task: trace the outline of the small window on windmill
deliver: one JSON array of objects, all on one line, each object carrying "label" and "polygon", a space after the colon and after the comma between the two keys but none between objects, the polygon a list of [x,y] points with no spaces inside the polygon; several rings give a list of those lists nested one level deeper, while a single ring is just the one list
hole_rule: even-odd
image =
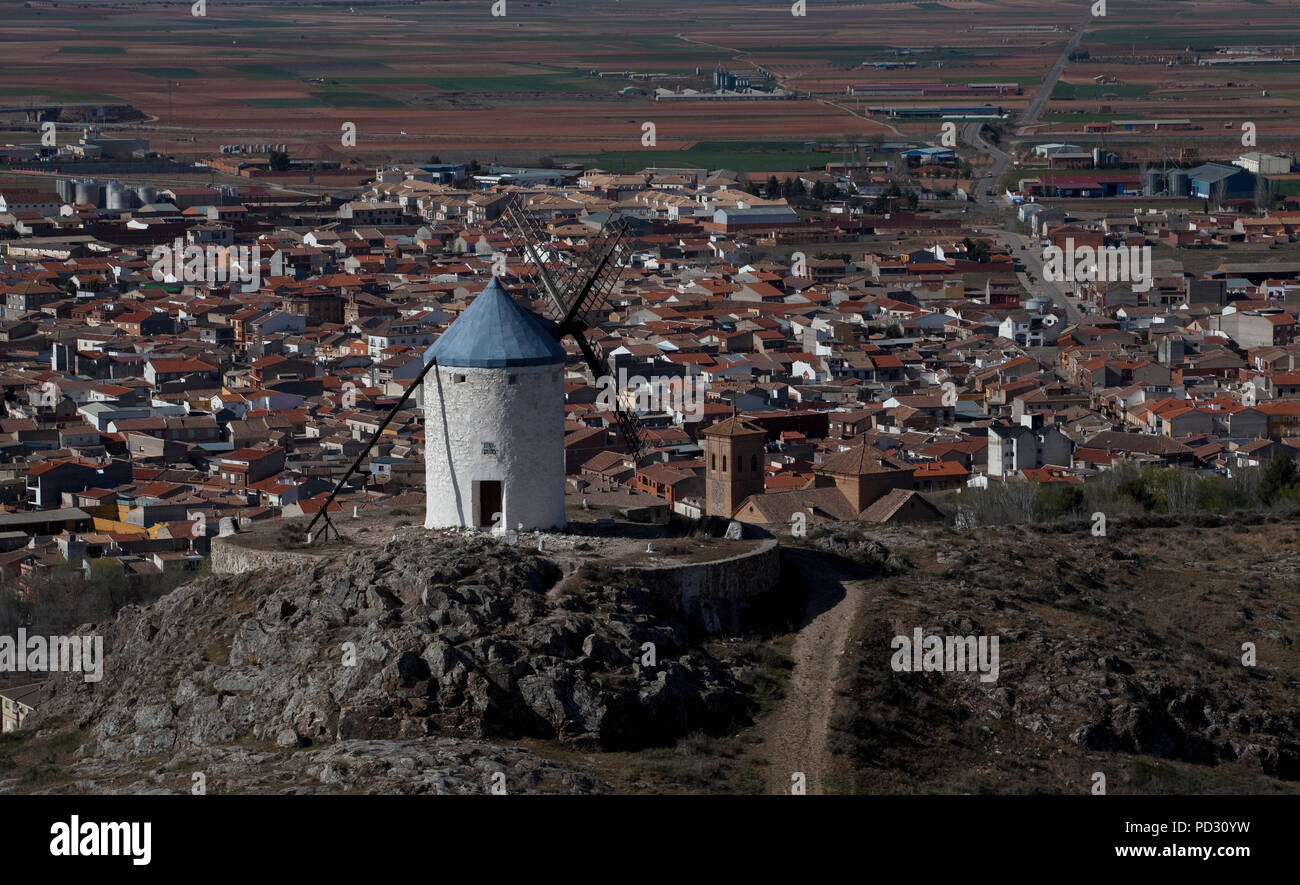
[{"label": "small window on windmill", "polygon": [[454,383],[464,383],[466,380],[466,375],[462,374],[453,374],[452,379]]},{"label": "small window on windmill", "polygon": [[482,442],[482,454],[487,455],[497,455],[497,450],[494,442]]}]

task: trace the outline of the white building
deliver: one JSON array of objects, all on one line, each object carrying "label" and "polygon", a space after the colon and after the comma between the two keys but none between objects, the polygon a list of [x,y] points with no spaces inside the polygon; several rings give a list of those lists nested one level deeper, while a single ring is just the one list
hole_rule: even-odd
[{"label": "white building", "polygon": [[495,279],[425,352],[425,360],[436,359],[439,364],[424,377],[422,397],[425,413],[426,528],[463,528],[543,530],[565,526],[563,351],[545,322],[514,301]]},{"label": "white building", "polygon": [[1034,427],[1023,424],[1007,424],[993,423],[988,430],[988,449],[987,453],[988,475],[996,477],[1014,477],[1020,470],[1041,468],[1047,466],[1071,467],[1073,442],[1054,426],[1041,427],[1041,415],[1027,415],[1022,420],[1040,426]]},{"label": "white building", "polygon": [[390,347],[406,345],[428,346],[433,340],[431,334],[423,328],[418,319],[395,319],[385,322],[377,328],[368,332],[368,355],[373,359],[379,359],[383,351]]},{"label": "white building", "polygon": [[1010,311],[999,325],[999,336],[1012,340],[1023,346],[1040,347],[1053,345],[1057,339],[1059,329],[1062,324],[1058,318],[1051,314],[1033,314],[1022,310]]},{"label": "white building", "polygon": [[1291,158],[1265,154],[1257,151],[1245,153],[1232,163],[1255,174],[1282,174],[1289,173],[1291,169]]}]

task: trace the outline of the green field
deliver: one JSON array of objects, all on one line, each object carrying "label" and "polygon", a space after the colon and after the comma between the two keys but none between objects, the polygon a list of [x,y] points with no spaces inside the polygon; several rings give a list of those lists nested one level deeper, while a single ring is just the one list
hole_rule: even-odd
[{"label": "green field", "polygon": [[403,102],[389,96],[351,90],[344,88],[314,90],[306,96],[299,96],[272,98],[249,98],[241,99],[242,103],[255,107],[268,108],[309,108],[318,107],[351,108],[377,107],[382,108],[392,108],[405,106]]},{"label": "green field", "polygon": [[1077,123],[1108,122],[1118,119],[1131,119],[1134,115],[1112,113],[1108,114],[1077,112],[1066,112],[1048,111],[1042,115],[1039,122],[1048,123],[1064,123],[1068,122]]},{"label": "green field", "polygon": [[137,68],[129,69],[133,72],[162,79],[196,79],[202,76],[199,72],[193,69],[184,67],[156,67],[152,68]]},{"label": "green field", "polygon": [[57,89],[29,89],[18,87],[0,87],[0,96],[54,103],[59,102],[71,104],[77,103],[88,104],[127,104],[125,100],[117,96],[88,92],[79,92]]},{"label": "green field", "polygon": [[[33,130],[16,130],[12,131],[0,130],[0,144],[17,144],[34,143],[39,139],[39,135]],[[74,131],[68,128],[56,130],[56,143],[60,145],[77,143],[80,138],[80,130]]]},{"label": "green field", "polygon": [[[632,172],[649,166],[718,169],[726,168],[744,172],[782,172],[824,168],[827,163],[841,161],[842,155],[837,152],[804,151],[801,142],[716,142],[700,142],[687,150],[665,151],[648,150],[634,151],[609,151],[594,155],[565,156],[561,159],[582,162],[614,172]],[[871,156],[881,158],[886,152],[876,151]]]},{"label": "green field", "polygon": [[613,92],[627,84],[623,81],[602,80],[582,75],[544,73],[546,74],[413,76],[398,75],[375,77],[360,76],[331,78],[344,85],[425,85],[438,91],[505,94],[514,93],[552,92],[601,93]]},{"label": "green field", "polygon": [[999,76],[990,78],[980,78],[972,76],[958,77],[948,77],[942,78],[941,82],[948,84],[963,84],[974,82],[1014,83],[1022,87],[1032,87],[1041,85],[1043,78],[1034,76]]},{"label": "green field", "polygon": [[311,93],[312,97],[319,100],[321,104],[332,107],[370,107],[387,108],[402,107],[405,103],[398,99],[387,95],[349,89],[345,87],[323,87],[315,90]]},{"label": "green field", "polygon": [[315,95],[301,97],[269,98],[246,98],[239,100],[243,103],[253,107],[266,108],[296,108],[325,107],[329,105]]},{"label": "green field", "polygon": [[247,79],[260,80],[293,80],[298,79],[298,75],[275,65],[265,64],[248,64],[246,65],[229,65],[231,69],[241,74]]},{"label": "green field", "polygon": [[[1135,44],[1139,53],[1158,49],[1182,51],[1188,47],[1195,49],[1221,45],[1235,45],[1246,41],[1245,32],[1211,32],[1193,28],[1183,29],[1168,27],[1169,21],[1163,18],[1140,19],[1127,17],[1111,24],[1112,15],[1107,17],[1107,24],[1103,26],[1091,25],[1081,44],[1082,49],[1098,43],[1109,46],[1130,47]],[[1252,24],[1248,42],[1259,45],[1300,42],[1300,28],[1267,28]]]},{"label": "green field", "polygon": [[[525,72],[510,74],[466,75],[421,75],[392,72],[386,65],[330,65],[336,74],[306,64],[289,67],[263,64],[229,65],[232,70],[249,79],[269,81],[302,81],[318,91],[324,104],[334,104],[331,93],[345,93],[344,100],[351,104],[362,103],[353,98],[368,99],[371,95],[376,106],[401,106],[401,99],[354,90],[350,87],[399,86],[422,86],[442,92],[462,92],[487,94],[566,93],[608,94],[627,84],[622,81],[601,80],[582,73],[552,68],[541,68],[537,73]],[[380,73],[356,73],[358,69]],[[312,83],[324,79],[324,84]]]},{"label": "green field", "polygon": [[1144,97],[1151,92],[1152,87],[1137,85],[1118,85],[1072,84],[1064,82],[1058,82],[1054,88],[1051,97],[1051,101],[1058,101],[1100,99],[1105,95],[1113,94],[1121,98],[1137,98]]},{"label": "green field", "polygon": [[74,54],[115,55],[120,55],[125,54],[125,48],[116,46],[64,46],[59,48],[59,53]]},{"label": "green field", "polygon": [[453,91],[502,93],[553,92],[611,93],[628,84],[621,81],[611,82],[606,80],[569,74],[544,74],[495,77],[464,76],[435,78],[433,84],[437,89]]}]

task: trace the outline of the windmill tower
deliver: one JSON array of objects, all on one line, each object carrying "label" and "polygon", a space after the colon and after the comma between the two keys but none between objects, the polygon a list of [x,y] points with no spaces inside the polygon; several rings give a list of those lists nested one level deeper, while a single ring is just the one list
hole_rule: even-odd
[{"label": "windmill tower", "polygon": [[424,360],[438,364],[424,379],[423,398],[425,422],[426,528],[496,528],[534,530],[563,528],[565,521],[564,494],[564,405],[563,382],[565,353],[542,320],[512,299],[494,276],[488,286],[426,351]]},{"label": "windmill tower", "polygon": [[[514,300],[495,279],[426,351],[424,368],[412,381],[307,526],[308,543],[337,531],[329,517],[330,505],[367,458],[376,441],[422,383],[425,430],[426,488],[426,528],[486,528],[538,530],[565,526],[564,504],[563,387],[565,352],[558,341],[572,336],[596,379],[610,376],[610,368],[599,342],[586,336],[595,314],[604,306],[618,281],[620,245],[628,225],[624,221],[592,237],[589,250],[571,262],[547,262],[542,244],[550,238],[513,203],[505,213],[514,249],[531,263],[553,319],[541,318]],[[613,418],[636,464],[644,457],[645,445],[638,418],[615,403]]]}]

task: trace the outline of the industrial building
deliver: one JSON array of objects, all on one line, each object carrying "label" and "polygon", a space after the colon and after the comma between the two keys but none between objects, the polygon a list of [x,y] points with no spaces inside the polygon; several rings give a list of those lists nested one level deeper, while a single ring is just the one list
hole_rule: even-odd
[{"label": "industrial building", "polygon": [[1005,115],[1002,106],[987,105],[968,106],[934,106],[882,107],[873,107],[869,109],[871,114],[895,117],[922,118],[935,117],[969,119],[990,119],[1001,118]]},{"label": "industrial building", "polygon": [[713,84],[715,89],[721,91],[742,91],[751,87],[750,76],[734,74],[719,66],[713,73]]},{"label": "industrial building", "polygon": [[1004,95],[1023,95],[1023,88],[1017,83],[969,83],[963,84],[935,81],[931,82],[880,83],[851,84],[846,88],[847,94],[862,96],[894,96],[911,95],[927,97],[941,97]]},{"label": "industrial building", "polygon": [[953,149],[945,147],[925,147],[907,150],[899,154],[910,165],[923,165],[946,164],[955,163],[956,155]]},{"label": "industrial building", "polygon": [[1255,192],[1257,176],[1239,167],[1214,163],[1208,163],[1187,171],[1192,196],[1203,199],[1218,198],[1228,199],[1252,196]]},{"label": "industrial building", "polygon": [[87,159],[99,159],[128,160],[147,155],[149,151],[149,143],[148,139],[129,138],[113,138],[104,136],[92,131],[87,131],[78,144],[68,145],[66,149],[70,155]]},{"label": "industrial building", "polygon": [[1135,173],[1109,173],[1105,174],[1048,174],[1036,179],[1025,179],[1020,182],[1020,191],[1023,195],[1053,198],[1099,198],[1138,194],[1142,192],[1143,184],[1141,176]]},{"label": "industrial building", "polygon": [[1286,174],[1291,171],[1292,163],[1292,158],[1266,154],[1259,152],[1249,152],[1234,160],[1233,164],[1255,174]]}]

